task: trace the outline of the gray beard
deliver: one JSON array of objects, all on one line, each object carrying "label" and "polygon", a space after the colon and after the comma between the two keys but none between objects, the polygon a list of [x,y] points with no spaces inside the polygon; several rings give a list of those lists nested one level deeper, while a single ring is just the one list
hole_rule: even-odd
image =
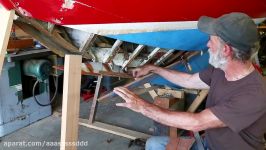
[{"label": "gray beard", "polygon": [[219,68],[223,70],[225,67],[227,63],[227,62],[226,58],[221,55],[220,51],[219,49],[216,53],[212,53],[210,49],[208,51],[210,56],[209,59],[209,64],[210,64],[216,68]]}]

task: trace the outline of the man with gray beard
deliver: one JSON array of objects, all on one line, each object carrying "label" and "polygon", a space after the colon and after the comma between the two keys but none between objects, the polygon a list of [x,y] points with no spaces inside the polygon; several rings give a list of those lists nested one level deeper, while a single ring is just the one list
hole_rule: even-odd
[{"label": "man with gray beard", "polygon": [[[193,74],[188,74],[151,65],[147,65],[133,70],[132,75],[135,77],[140,77],[152,72],[161,76],[173,83],[186,88],[197,89],[209,89],[209,92],[206,104],[206,109],[198,113],[180,112],[175,112],[160,108],[143,100],[134,93],[123,87],[117,87],[113,91],[124,99],[126,103],[118,103],[117,106],[125,107],[142,114],[156,121],[166,125],[196,132],[204,130],[206,134],[204,141],[205,149],[218,150],[234,150],[238,149],[245,150],[264,150],[264,144],[263,135],[266,130],[266,87],[262,77],[254,68],[251,61],[251,57],[258,41],[258,35],[256,25],[250,17],[242,13],[230,13],[217,18],[213,18],[205,16],[201,17],[198,22],[198,26],[199,30],[210,35],[210,38],[207,44],[210,55],[209,62],[212,66],[203,71]],[[169,139],[168,137],[151,137],[146,144],[146,150],[161,150],[165,149]]]}]

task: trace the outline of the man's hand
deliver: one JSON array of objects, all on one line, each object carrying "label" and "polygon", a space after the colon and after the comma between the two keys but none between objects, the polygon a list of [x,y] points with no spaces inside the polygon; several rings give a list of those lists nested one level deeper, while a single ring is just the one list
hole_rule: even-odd
[{"label": "man's hand", "polygon": [[134,69],[130,71],[132,75],[134,78],[138,78],[146,75],[153,71],[156,67],[157,66],[151,65],[144,65],[144,66]]},{"label": "man's hand", "polygon": [[147,105],[147,102],[143,101],[140,97],[129,90],[127,88],[123,87],[116,87],[115,89],[114,87],[114,92],[118,95],[125,100],[125,103],[117,103],[116,105],[118,106],[125,107],[137,112],[140,112],[145,105]]}]

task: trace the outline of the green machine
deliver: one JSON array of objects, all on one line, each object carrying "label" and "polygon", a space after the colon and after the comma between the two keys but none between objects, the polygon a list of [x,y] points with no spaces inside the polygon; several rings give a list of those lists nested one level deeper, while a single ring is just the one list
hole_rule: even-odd
[{"label": "green machine", "polygon": [[52,64],[48,60],[44,59],[34,59],[30,60],[24,61],[23,66],[23,71],[25,75],[34,77],[38,79],[39,81],[43,81],[47,79],[48,79],[49,76],[52,68]]}]

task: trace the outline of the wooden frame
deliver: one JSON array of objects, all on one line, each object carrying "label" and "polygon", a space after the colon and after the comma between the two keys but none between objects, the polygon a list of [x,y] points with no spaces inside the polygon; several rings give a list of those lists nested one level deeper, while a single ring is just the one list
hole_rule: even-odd
[{"label": "wooden frame", "polygon": [[[79,119],[79,111],[80,97],[79,92],[80,88],[81,68],[81,64],[82,56],[74,55],[67,55],[65,59],[65,71],[64,82],[63,105],[62,116],[61,139],[62,143],[72,142],[76,142],[78,138],[78,124],[87,127],[107,132],[128,138],[132,139],[141,138],[147,138],[151,136],[140,132],[134,131],[100,122],[94,121],[95,112],[91,114],[89,119]],[[60,150],[75,150],[78,148],[75,146],[71,146],[61,145]],[[99,99],[99,95],[95,95],[94,101],[95,105],[95,110]],[[95,90],[99,92],[101,79],[97,84],[98,88]],[[192,57],[198,53],[193,53],[187,57]],[[177,130],[173,128],[172,132],[174,133]],[[171,65],[167,67],[173,66],[174,64]],[[100,79],[102,76],[100,74]],[[142,80],[146,78],[145,76]],[[144,86],[147,88],[147,85]],[[152,75],[148,75],[148,77],[150,76]],[[127,85],[128,86],[132,84]],[[176,62],[179,63],[181,62]]]}]

